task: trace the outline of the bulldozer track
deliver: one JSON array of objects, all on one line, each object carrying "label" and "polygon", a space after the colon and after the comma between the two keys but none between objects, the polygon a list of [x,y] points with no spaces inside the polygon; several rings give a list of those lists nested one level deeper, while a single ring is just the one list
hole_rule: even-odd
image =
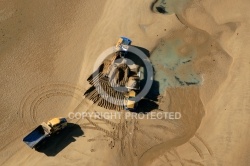
[{"label": "bulldozer track", "polygon": [[[118,65],[117,69],[115,71],[111,77],[115,77],[111,81],[105,76],[109,70],[112,62],[117,57],[116,53],[111,59],[111,60],[106,59],[100,66],[98,70],[96,71],[91,75],[89,77],[87,80],[92,87],[87,90],[84,95],[87,98],[95,103],[96,103],[99,98],[102,98],[100,102],[96,104],[99,106],[107,109],[119,111],[123,109],[123,106],[124,94],[113,89],[115,87],[117,87],[117,85],[121,86],[125,86],[125,82],[127,81],[128,70],[128,66],[125,64]],[[119,70],[123,70],[125,75],[127,75],[120,78],[119,74]],[[110,99],[115,99],[116,100],[112,100]]]},{"label": "bulldozer track", "polygon": [[111,132],[105,129],[104,129],[92,121],[90,118],[86,117],[86,118],[95,128],[95,130],[98,130],[104,132],[106,135],[107,136],[112,138],[116,140],[117,138],[114,134],[114,132]]},{"label": "bulldozer track", "polygon": [[[111,125],[112,127],[112,128],[116,129],[118,128],[116,123],[110,121],[106,119],[100,115],[99,114],[99,119],[95,119],[87,117],[86,118],[90,124],[92,126],[80,124],[81,127],[97,130],[102,132],[105,133],[104,137],[109,137],[113,139],[114,140],[120,139],[119,138],[119,137],[115,132],[109,131],[101,127],[95,122],[93,121],[96,120],[100,120],[105,122],[106,123]],[[101,100],[101,98],[98,98],[96,102],[97,102],[97,105]],[[89,112],[91,110],[89,109],[85,112]]]},{"label": "bulldozer track", "polygon": [[[121,118],[119,123],[115,123],[110,121],[107,119],[106,119],[100,115],[98,118],[85,118],[87,119],[89,123],[87,124],[78,124],[85,129],[87,129],[96,130],[101,132],[104,133],[103,137],[98,137],[98,139],[91,140],[93,141],[97,141],[100,139],[106,139],[107,137],[112,139],[112,147],[110,144],[111,149],[118,145],[121,150],[122,155],[126,155],[125,154],[124,152],[125,148],[129,148],[127,143],[126,142],[127,137],[128,133],[126,129],[125,118],[125,114],[123,114],[122,113]],[[103,128],[97,124],[99,120],[100,121],[101,121],[108,125],[109,129],[108,130]],[[135,153],[134,149],[132,147],[132,151]],[[88,109],[87,113],[89,111]],[[100,102],[100,99],[99,100]]]},{"label": "bulldozer track", "polygon": [[105,122],[115,128],[118,128],[118,124],[111,121],[107,119],[106,119],[100,115],[98,115],[99,118],[95,120],[99,120]]}]

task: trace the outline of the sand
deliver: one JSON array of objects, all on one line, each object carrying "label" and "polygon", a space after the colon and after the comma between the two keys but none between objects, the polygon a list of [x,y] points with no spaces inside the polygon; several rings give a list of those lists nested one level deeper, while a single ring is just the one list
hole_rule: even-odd
[{"label": "sand", "polygon": [[[206,165],[230,166],[239,165],[246,166],[250,164],[249,152],[249,119],[250,83],[249,32],[250,2],[246,0],[235,1],[231,0],[218,1],[212,0],[177,1],[169,0],[164,5],[164,1],[120,1],[116,0],[102,1],[93,0],[79,1],[43,1],[1,0],[0,5],[0,102],[0,136],[0,165],[48,165],[125,166]],[[76,124],[50,142],[46,150],[41,152],[31,149],[22,142],[23,137],[39,124],[52,118],[61,116],[68,117],[70,112],[117,112],[99,107],[84,98],[83,94],[90,86],[87,79],[93,71],[93,67],[97,59],[105,50],[114,45],[120,36],[126,36],[133,40],[133,45],[145,48],[150,52],[153,65],[157,70],[156,80],[161,83],[161,98],[159,102],[159,108],[151,112],[182,112],[182,118],[178,120],[156,120],[124,118],[125,110],[121,110],[122,118],[109,120],[101,119],[74,119],[69,121]],[[170,45],[177,56],[169,56],[166,47]],[[168,13],[162,14],[157,11],[158,6],[165,6]],[[197,80],[197,84],[189,86],[186,82]],[[170,81],[164,82],[165,76]],[[176,44],[172,41],[181,41]]]}]

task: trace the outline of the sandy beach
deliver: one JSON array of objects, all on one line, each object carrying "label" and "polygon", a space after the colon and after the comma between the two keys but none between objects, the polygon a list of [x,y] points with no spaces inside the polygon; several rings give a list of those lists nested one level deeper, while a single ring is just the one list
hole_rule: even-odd
[{"label": "sandy beach", "polygon": [[[104,1],[90,0],[54,1],[22,0],[0,0],[0,119],[0,165],[12,166],[19,165],[66,165],[103,166],[190,166],[194,165],[215,166],[250,166],[249,122],[250,116],[250,34],[249,30],[250,24],[250,1],[246,0],[235,1],[231,0],[147,0],[127,1],[115,0]],[[105,51],[115,45],[120,36],[126,36],[132,40],[132,45],[148,50],[150,62],[154,68],[154,82],[159,94],[157,104],[157,108],[148,107],[149,101],[142,109],[151,109],[148,114],[173,112],[181,114],[181,118],[176,119],[138,118],[128,117],[125,110],[114,110],[101,107],[86,98],[83,93],[91,87],[87,79],[95,71],[94,66]],[[46,122],[55,117],[65,117],[69,120],[70,126],[48,143],[45,150],[37,151],[28,147],[21,139],[42,122]],[[77,112],[84,113],[102,112],[119,113],[120,117],[112,119],[70,118],[69,115]]]}]

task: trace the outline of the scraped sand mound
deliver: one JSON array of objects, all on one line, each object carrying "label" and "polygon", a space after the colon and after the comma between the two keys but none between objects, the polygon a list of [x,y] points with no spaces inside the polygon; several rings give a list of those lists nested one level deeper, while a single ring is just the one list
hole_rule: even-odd
[{"label": "scraped sand mound", "polygon": [[[249,37],[249,1],[245,0],[235,1],[230,0],[218,1],[213,0],[175,1],[134,1],[130,0],[124,1],[111,0],[106,2],[93,0],[83,1],[58,2],[54,1],[23,1],[17,0],[9,1],[5,0],[0,2],[0,82],[1,86],[0,123],[0,161],[1,165],[66,165],[107,166],[150,165],[154,166],[169,165],[249,165],[249,113],[250,61],[248,53],[250,48]],[[120,110],[121,119],[90,118],[78,119],[69,119],[71,124],[66,132],[62,133],[49,142],[44,150],[38,151],[31,149],[22,142],[22,138],[40,123],[55,117],[68,117],[70,112],[107,112],[116,113],[116,110],[107,110],[94,104],[82,95],[90,86],[87,79],[93,71],[93,67],[98,57],[108,48],[114,46],[119,36],[126,36],[133,40],[133,44],[147,49],[151,53],[150,57],[156,73],[155,81],[159,83],[160,89],[159,107],[151,112],[181,112],[182,118],[177,120],[167,119],[135,119],[131,117],[125,118],[126,111]]]}]

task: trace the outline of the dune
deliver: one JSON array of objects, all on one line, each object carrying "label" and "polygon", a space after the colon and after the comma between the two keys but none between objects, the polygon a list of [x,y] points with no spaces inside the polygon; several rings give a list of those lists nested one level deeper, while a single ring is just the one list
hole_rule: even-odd
[{"label": "dune", "polygon": [[[75,1],[45,1],[1,0],[0,5],[0,93],[0,117],[0,165],[44,165],[129,166],[202,165],[208,166],[213,165],[239,165],[246,166],[250,164],[249,153],[249,118],[250,85],[249,32],[250,2],[246,0],[235,1],[231,0],[218,1],[212,0],[174,0],[120,1],[116,0],[102,1],[93,0]],[[126,111],[103,108],[85,98],[83,94],[91,87],[87,80],[94,71],[99,58],[103,56],[108,49],[115,45],[120,36],[125,36],[131,38],[133,45],[144,48],[150,53],[149,58],[155,70],[153,92],[159,93],[158,101],[145,102],[145,108],[150,109],[150,103],[157,103],[158,108],[154,108],[145,115],[170,112],[181,113],[181,119],[154,119],[126,117]],[[22,142],[23,137],[38,125],[55,117],[67,117],[70,123],[69,128],[57,136],[47,144],[45,150],[39,151],[30,148]],[[117,119],[70,117],[70,113],[92,113],[101,112],[118,113],[122,117]]]}]

